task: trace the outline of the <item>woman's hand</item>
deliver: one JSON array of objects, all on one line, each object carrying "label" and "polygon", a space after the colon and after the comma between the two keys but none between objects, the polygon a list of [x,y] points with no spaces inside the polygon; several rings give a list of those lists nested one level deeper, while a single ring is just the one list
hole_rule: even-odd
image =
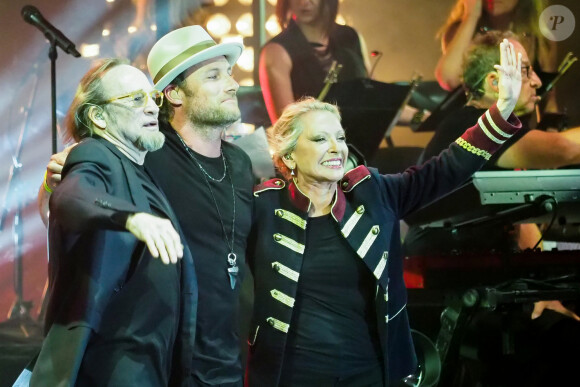
[{"label": "woman's hand", "polygon": [[512,43],[505,39],[500,43],[500,65],[493,66],[497,71],[499,75],[498,88],[498,97],[497,106],[503,118],[507,119],[514,109],[518,100],[520,93],[522,81],[521,70],[522,57],[521,53],[516,53]]}]

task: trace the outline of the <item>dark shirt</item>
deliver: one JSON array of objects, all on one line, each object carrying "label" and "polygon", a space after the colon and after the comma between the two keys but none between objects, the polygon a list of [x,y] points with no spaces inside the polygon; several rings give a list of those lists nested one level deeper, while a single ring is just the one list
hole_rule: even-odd
[{"label": "dark shirt", "polygon": [[281,380],[289,382],[299,373],[301,378],[308,373],[338,377],[343,377],[363,372],[374,367],[380,367],[381,359],[375,310],[373,301],[376,289],[376,281],[369,269],[340,234],[338,227],[330,215],[308,219],[305,252],[284,359]]},{"label": "dark shirt", "polygon": [[341,82],[368,77],[361,49],[359,37],[355,30],[351,27],[334,24],[330,32],[328,47],[328,55],[318,56],[314,47],[308,41],[296,23],[292,19],[285,30],[270,41],[282,45],[289,55],[292,62],[291,76],[292,88],[295,100],[305,96],[317,97],[322,88],[332,60],[336,60],[343,66],[336,81]]},{"label": "dark shirt", "polygon": [[[245,260],[246,242],[251,223],[252,190],[253,178],[249,157],[239,148],[226,142],[222,142],[222,148],[229,171],[220,183],[209,181],[211,194],[204,175],[188,153],[171,127],[161,127],[167,141],[162,149],[147,155],[145,165],[165,193],[179,221],[194,260],[199,294],[195,345],[193,357],[193,374],[195,383],[199,385],[215,385],[240,382],[242,378],[238,324],[238,311],[240,284],[244,274],[242,270]],[[233,208],[231,176],[235,191],[235,251],[240,270],[235,290],[231,289],[228,273],[227,257],[230,251],[223,232],[212,194],[219,207],[224,228],[231,244]],[[224,173],[222,157],[208,158],[194,152],[195,157],[211,177],[220,178]]]},{"label": "dark shirt", "polygon": [[[141,243],[134,253],[132,257],[125,284],[116,290],[107,307],[103,316],[103,321],[115,321],[115,324],[104,324],[92,335],[80,368],[77,382],[81,385],[126,385],[157,386],[164,385],[169,378],[172,357],[167,355],[173,353],[175,337],[178,329],[180,309],[180,265],[164,265],[159,258],[153,258],[145,244]],[[162,194],[142,167],[131,163],[155,215],[165,217],[168,205]]]}]

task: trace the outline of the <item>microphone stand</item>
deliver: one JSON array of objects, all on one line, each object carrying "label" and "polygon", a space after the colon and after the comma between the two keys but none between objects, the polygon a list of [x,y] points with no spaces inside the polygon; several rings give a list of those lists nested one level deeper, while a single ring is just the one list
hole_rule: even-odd
[{"label": "microphone stand", "polygon": [[[16,152],[12,159],[13,163],[11,167],[0,220],[0,230],[2,230],[8,213],[8,205],[13,197],[16,202],[16,208],[14,216],[13,229],[15,249],[14,268],[14,287],[16,298],[11,308],[7,322],[0,325],[11,327],[16,325],[25,337],[31,336],[26,326],[34,328],[40,333],[39,324],[31,319],[29,312],[32,306],[32,301],[23,301],[23,251],[22,247],[23,237],[22,212],[24,200],[20,185],[15,182],[22,168],[20,160],[31,106],[38,87],[38,73],[37,73],[24,118],[18,141]],[[54,27],[46,31],[48,22],[44,21],[41,29],[50,44],[48,55],[51,62],[51,99],[52,121],[52,153],[57,153],[57,120],[56,97],[56,72],[57,46],[59,42],[62,49],[76,57],[81,55],[74,49],[74,45],[58,30],[54,31]],[[22,9],[25,21],[39,27],[38,20],[31,22],[31,14],[38,19],[43,17],[34,7],[26,6]],[[63,40],[69,45],[63,49]]]},{"label": "microphone stand", "polygon": [[[25,117],[17,146],[16,154],[13,159],[6,192],[4,198],[4,205],[2,215],[0,219],[0,230],[2,230],[7,216],[8,206],[11,199],[15,197],[16,205],[13,227],[15,249],[14,268],[14,289],[16,297],[8,316],[8,325],[16,325],[25,337],[30,337],[32,332],[26,327],[31,327],[40,332],[39,324],[32,320],[29,314],[32,305],[32,301],[24,301],[23,292],[23,226],[22,222],[23,196],[17,183],[19,174],[23,166],[20,161],[26,129],[28,125],[29,112],[38,84],[38,75],[37,75],[25,115]],[[51,64],[51,100],[52,122],[51,128],[52,154],[57,153],[57,130],[56,61],[58,57],[56,39],[52,36],[47,36],[50,44],[48,54]]]},{"label": "microphone stand", "polygon": [[50,46],[48,55],[51,62],[51,98],[52,120],[52,154],[57,153],[57,118],[56,95],[56,60],[58,56],[57,50],[56,41],[52,35],[49,39]]}]

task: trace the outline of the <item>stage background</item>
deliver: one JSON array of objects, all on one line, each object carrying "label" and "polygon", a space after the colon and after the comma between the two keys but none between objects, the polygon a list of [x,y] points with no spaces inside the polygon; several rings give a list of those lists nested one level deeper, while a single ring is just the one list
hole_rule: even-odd
[{"label": "stage background", "polygon": [[[22,248],[23,270],[23,300],[33,302],[30,317],[37,319],[47,272],[46,232],[36,209],[36,196],[51,150],[50,62],[48,58],[48,44],[39,30],[23,21],[20,12],[25,4],[35,5],[49,21],[80,47],[82,43],[90,43],[100,40],[103,27],[111,25],[112,32],[126,30],[135,17],[135,9],[131,0],[120,0],[110,3],[103,0],[5,0],[0,2],[0,173],[0,205],[6,208],[4,225],[0,233],[0,323],[6,320],[15,299],[14,284],[15,239],[13,231],[18,205],[22,208],[20,222],[23,232],[19,243]],[[454,0],[408,0],[344,0],[341,4],[341,15],[365,37],[369,51],[375,50],[383,52],[383,57],[377,65],[374,78],[386,82],[409,81],[415,71],[422,74],[425,81],[434,80],[433,71],[440,54],[440,45],[434,35],[444,20]],[[79,80],[89,67],[91,59],[70,57],[59,50],[57,64],[57,104],[60,123],[69,105]],[[105,55],[121,55],[135,57],[141,64],[155,38],[154,33],[150,32],[135,37],[116,35],[100,48]],[[580,125],[580,98],[576,98],[580,75],[580,65],[575,64],[557,87],[559,104],[568,113],[571,125]],[[394,145],[424,146],[431,136],[430,133],[413,133],[407,128],[397,127],[393,133]],[[559,44],[559,57],[563,58],[568,50],[580,54],[580,27],[577,26],[572,36]],[[17,178],[11,181],[9,200],[5,200],[10,173],[20,136],[23,136],[20,161],[22,165]],[[565,0],[557,2],[570,8],[580,24],[580,3],[576,0]],[[64,147],[59,139],[59,150]]]}]

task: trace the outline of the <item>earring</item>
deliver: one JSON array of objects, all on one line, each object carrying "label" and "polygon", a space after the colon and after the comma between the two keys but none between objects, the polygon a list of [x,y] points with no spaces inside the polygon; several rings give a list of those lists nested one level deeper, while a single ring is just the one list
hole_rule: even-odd
[{"label": "earring", "polygon": [[291,168],[291,176],[295,176],[294,170],[295,169]]}]

